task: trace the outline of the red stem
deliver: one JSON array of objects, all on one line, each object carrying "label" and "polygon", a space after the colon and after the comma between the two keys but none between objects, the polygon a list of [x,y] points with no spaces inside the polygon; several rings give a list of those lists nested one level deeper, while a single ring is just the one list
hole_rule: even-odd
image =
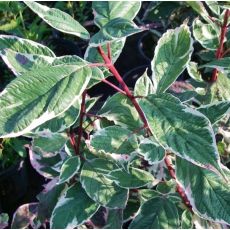
[{"label": "red stem", "polygon": [[107,45],[108,57],[111,62],[112,62],[111,48],[110,42],[108,42]]},{"label": "red stem", "polygon": [[126,95],[126,93],[118,87],[112,83],[105,79],[102,79],[101,81],[107,84],[113,88],[117,91],[121,93],[122,94]]},{"label": "red stem", "polygon": [[[216,52],[216,59],[218,59],[222,58],[222,57],[224,53],[224,41],[227,31],[227,29],[228,19],[230,15],[230,11],[228,8],[225,12],[223,25],[221,26],[220,43],[218,48]],[[214,69],[212,74],[211,81],[211,82],[215,82],[217,80],[218,70],[216,69]]]},{"label": "red stem", "polygon": [[79,120],[80,118],[79,124],[78,137],[76,147],[76,155],[79,155],[80,157],[80,146],[83,130],[83,121],[85,113],[85,102],[87,91],[85,90],[82,94],[82,99],[80,112],[80,116]]},{"label": "red stem", "polygon": [[[127,97],[130,99],[144,124],[144,127],[148,129],[149,133],[152,135],[150,128],[144,114],[135,97],[134,97],[129,89],[118,72],[114,66],[111,62],[109,58],[105,54],[101,46],[100,47],[99,45],[98,50],[104,61],[110,71],[114,76],[120,84],[125,92]],[[191,210],[191,206],[189,200],[188,200],[186,195],[181,187],[177,184],[177,190],[179,194],[182,198],[186,206]],[[170,175],[175,179],[175,172],[173,168],[170,166],[172,168],[169,168]],[[165,160],[167,162],[171,161],[170,160],[166,155]]]}]

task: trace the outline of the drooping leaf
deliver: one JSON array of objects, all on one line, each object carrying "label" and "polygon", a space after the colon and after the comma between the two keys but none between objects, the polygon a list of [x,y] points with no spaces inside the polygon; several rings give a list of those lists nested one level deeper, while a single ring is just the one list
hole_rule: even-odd
[{"label": "drooping leaf", "polygon": [[187,70],[190,76],[190,77],[199,82],[203,82],[203,80],[201,74],[198,70],[198,68],[197,63],[193,62],[189,62],[187,65]]},{"label": "drooping leaf", "polygon": [[230,111],[230,101],[221,101],[223,102],[219,102],[202,106],[197,109],[199,111],[205,115],[208,118],[212,124],[214,124],[221,119],[224,115],[229,113]]},{"label": "drooping leaf", "polygon": [[44,190],[36,196],[39,201],[38,206],[38,217],[41,222],[44,223],[45,220],[50,219],[52,212],[57,203],[59,198],[64,191],[66,190],[67,186],[64,184],[57,184],[57,178],[56,178],[52,180],[47,184],[46,183]]},{"label": "drooping leaf", "polygon": [[71,178],[77,173],[79,169],[81,164],[80,159],[78,156],[75,156],[68,158],[63,164],[61,168],[60,177],[59,183],[62,183],[67,181]]},{"label": "drooping leaf", "polygon": [[85,190],[89,197],[99,204],[106,207],[111,208],[124,208],[126,204],[128,195],[128,190],[119,187],[111,180],[105,175],[110,171],[114,170],[114,165],[113,163],[103,159],[96,159],[85,163],[82,169],[80,179],[82,186]]},{"label": "drooping leaf", "polygon": [[120,18],[124,18],[132,21],[140,9],[141,5],[141,2],[137,1],[113,1],[115,2],[109,1],[96,1],[92,3],[92,7],[94,12],[94,20],[95,24],[99,27],[103,27],[106,24],[111,20],[120,17]]},{"label": "drooping leaf", "polygon": [[219,44],[219,33],[215,30],[211,24],[206,24],[201,21],[198,18],[194,20],[193,25],[193,34],[195,38],[204,48],[212,50],[216,50],[218,48]]},{"label": "drooping leaf", "polygon": [[184,105],[177,99],[169,94],[160,94],[156,95],[150,95],[147,97],[139,100],[140,105],[145,114],[147,120],[150,128],[156,140],[165,148],[173,152],[179,156],[200,166],[208,168],[212,170],[221,172],[219,164],[219,157],[216,144],[215,143],[215,137],[209,120],[201,113]]},{"label": "drooping leaf", "polygon": [[19,229],[28,228],[36,217],[37,215],[38,203],[36,202],[32,203],[30,203],[21,205],[15,212],[13,216],[12,222],[11,224],[11,228],[14,229]]},{"label": "drooping leaf", "polygon": [[184,70],[190,58],[192,50],[193,52],[191,35],[189,29],[187,25],[183,25],[173,30],[168,30],[159,40],[157,45],[155,49],[155,54],[153,59],[151,63],[153,75],[152,76],[153,83],[157,86],[157,93],[161,93],[167,90],[168,88],[177,78]]},{"label": "drooping leaf", "polygon": [[153,183],[155,179],[152,174],[148,172],[137,168],[131,167],[128,169],[128,173],[126,170],[119,168],[121,169],[116,169],[112,171],[108,175],[109,179],[113,180],[117,185],[123,188],[137,188],[145,186],[145,185]]},{"label": "drooping leaf", "polygon": [[104,229],[122,229],[123,219],[123,209],[109,209],[108,213],[107,222],[105,226],[104,225]]},{"label": "drooping leaf", "polygon": [[159,162],[163,160],[165,155],[165,151],[163,147],[159,145],[155,140],[155,143],[152,139],[148,138],[147,138],[142,140],[139,146],[138,151],[140,155],[144,156],[144,159],[148,161],[151,165],[152,164]]},{"label": "drooping leaf", "polygon": [[182,186],[190,202],[195,213],[205,219],[212,220],[219,223],[230,224],[230,205],[229,207],[230,199],[230,187],[228,183],[214,173],[206,169],[204,169],[192,164],[189,162],[179,158],[177,158],[176,163],[176,175],[177,179]]},{"label": "drooping leaf", "polygon": [[74,35],[79,37],[83,39],[89,39],[90,36],[87,30],[82,26],[76,20],[66,13],[58,9],[52,8],[50,8],[44,5],[42,5],[36,2],[24,1],[25,4],[40,17],[47,23],[54,28],[62,32]]},{"label": "drooping leaf", "polygon": [[57,203],[52,213],[52,215],[50,221],[51,228],[57,228],[61,229],[70,228],[74,228],[88,220],[98,209],[99,205],[97,204],[88,197],[84,190],[79,183],[76,183],[67,190],[66,191],[60,198]]},{"label": "drooping leaf", "polygon": [[105,44],[108,42],[122,39],[133,34],[138,33],[143,31],[143,29],[138,28],[136,24],[133,22],[129,20],[122,18],[116,18],[111,20],[108,23],[102,27],[99,32],[94,35],[90,40],[90,46],[96,46]]},{"label": "drooping leaf", "polygon": [[98,115],[102,116],[109,120],[114,122],[116,124],[114,125],[119,125],[124,128],[126,128],[130,130],[135,130],[141,127],[142,127],[142,123],[139,118],[138,114],[136,110],[133,106],[130,100],[125,96],[121,94],[117,93],[109,98],[105,103],[102,108],[98,111]]},{"label": "drooping leaf", "polygon": [[0,120],[0,137],[14,137],[22,135],[28,132],[47,121],[52,119],[60,115],[79,99],[82,93],[87,86],[91,76],[91,70],[84,62],[79,66],[63,65],[40,68],[35,71],[28,72],[12,81],[0,94],[0,105],[1,109]]},{"label": "drooping leaf", "polygon": [[25,54],[42,55],[51,57],[55,57],[55,55],[49,48],[45,46],[30,40],[25,39],[10,35],[0,35],[0,53],[2,53],[5,49],[9,49],[16,52]]},{"label": "drooping leaf", "polygon": [[147,74],[147,70],[136,82],[134,90],[134,95],[137,96],[147,96],[147,95],[155,93],[155,89],[153,84]]},{"label": "drooping leaf", "polygon": [[199,68],[208,67],[212,68],[216,68],[221,71],[226,71],[230,72],[230,57],[226,57],[216,60],[214,60],[210,62],[200,66]]},{"label": "drooping leaf", "polygon": [[145,202],[140,208],[137,215],[131,223],[129,227],[131,229],[175,229],[179,228],[179,220],[178,211],[176,206],[173,202],[166,198],[162,197],[155,197]]}]

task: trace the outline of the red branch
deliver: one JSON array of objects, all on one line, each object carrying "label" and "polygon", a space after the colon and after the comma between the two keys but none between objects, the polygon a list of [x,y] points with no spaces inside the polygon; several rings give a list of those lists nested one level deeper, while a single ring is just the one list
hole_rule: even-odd
[{"label": "red branch", "polygon": [[83,130],[83,121],[85,113],[85,102],[87,91],[85,90],[82,95],[82,99],[80,112],[80,116],[79,120],[80,118],[79,124],[78,137],[76,147],[76,155],[79,155],[80,157],[80,147],[81,141]]},{"label": "red branch", "polygon": [[[224,41],[227,31],[228,18],[230,17],[230,11],[228,8],[225,12],[223,25],[221,27],[220,39],[220,43],[218,48],[216,52],[216,59],[219,59],[223,57],[224,51]],[[215,82],[217,80],[218,70],[216,69],[214,69],[212,74],[211,81],[211,82]]]},{"label": "red branch", "polygon": [[126,95],[126,93],[118,87],[112,83],[105,79],[102,79],[101,81],[107,84],[113,88],[117,91],[121,93],[122,94]]},{"label": "red branch", "polygon": [[[110,71],[114,76],[120,84],[125,92],[127,97],[130,99],[135,108],[144,124],[144,126],[148,131],[152,136],[152,134],[150,128],[143,112],[136,99],[132,94],[128,87],[125,83],[115,67],[114,66],[109,58],[104,52],[101,46],[99,46],[98,49],[98,51],[102,57],[105,63]],[[178,185],[177,186],[177,190],[179,194],[182,198],[186,206],[191,210],[191,206],[182,188]],[[169,171],[171,176],[175,179],[175,171],[170,169]],[[166,162],[170,161],[169,160],[167,156],[165,158],[165,159]]]}]

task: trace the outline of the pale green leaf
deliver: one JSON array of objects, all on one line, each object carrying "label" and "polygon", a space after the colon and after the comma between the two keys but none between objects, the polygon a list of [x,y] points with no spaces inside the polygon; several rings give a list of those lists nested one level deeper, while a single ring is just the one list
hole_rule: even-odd
[{"label": "pale green leaf", "polygon": [[124,18],[132,21],[140,9],[141,5],[141,2],[137,1],[94,1],[92,5],[92,6],[94,13],[94,21],[95,23],[98,27],[102,27],[106,24],[111,20],[119,17]]},{"label": "pale green leaf", "polygon": [[230,101],[221,101],[223,102],[219,102],[206,105],[199,107],[197,110],[202,113],[209,119],[212,124],[214,124],[222,118],[223,118],[225,114],[229,114],[230,110]]},{"label": "pale green leaf", "polygon": [[136,110],[133,106],[130,100],[124,95],[118,93],[108,98],[103,107],[98,111],[98,115],[104,117],[110,121],[113,121],[115,125],[119,125],[124,128],[130,129],[131,130],[135,130],[139,128],[143,125],[140,119]]},{"label": "pale green leaf", "polygon": [[116,169],[112,171],[109,173],[108,178],[112,180],[119,186],[123,188],[137,188],[145,186],[145,185],[153,183],[155,179],[152,174],[148,172],[137,168],[131,167],[128,169],[128,173],[126,170],[119,168],[121,169]]},{"label": "pale green leaf", "polygon": [[155,93],[155,89],[153,84],[149,77],[148,78],[147,72],[147,70],[136,82],[134,90],[134,95],[137,96],[147,96],[147,95]]},{"label": "pale green leaf", "polygon": [[181,228],[184,229],[192,229],[193,227],[193,216],[191,212],[189,211],[191,210],[186,210],[182,213],[181,218]]},{"label": "pale green leaf", "polygon": [[194,165],[189,162],[179,158],[177,158],[176,165],[176,177],[179,182],[183,188],[190,202],[195,213],[196,213],[203,218],[206,219],[221,223],[228,224],[230,223],[230,187],[228,183],[214,173],[206,169],[201,168]]},{"label": "pale green leaf", "polygon": [[50,221],[51,228],[53,229],[60,228],[58,229],[72,228],[72,229],[80,225],[86,221],[98,210],[99,206],[98,204],[97,204],[89,198],[79,183],[76,183],[67,190],[60,198],[52,213],[52,215]]},{"label": "pale green leaf", "polygon": [[115,167],[113,163],[103,159],[95,159],[85,163],[82,169],[80,179],[82,185],[89,197],[99,204],[106,207],[111,208],[125,208],[128,196],[128,190],[119,187],[111,180],[106,176],[111,170]]},{"label": "pale green leaf", "polygon": [[200,166],[208,168],[214,171],[219,171],[221,172],[219,164],[219,156],[215,140],[215,138],[210,121],[201,113],[184,105],[176,98],[169,94],[161,94],[159,95],[150,95],[147,97],[139,100],[139,104],[144,112],[150,128],[156,140],[165,148],[173,152],[179,156]]},{"label": "pale green leaf", "polygon": [[131,223],[129,227],[131,229],[178,229],[179,227],[179,220],[178,211],[176,206],[173,202],[166,198],[162,197],[155,197],[145,202],[140,208],[137,215]]},{"label": "pale green leaf", "polygon": [[149,138],[146,138],[141,141],[141,142],[138,149],[138,153],[143,156],[144,156],[144,159],[148,161],[151,165],[152,164],[159,162],[163,160],[165,156],[165,151],[163,147],[161,146],[155,141]]},{"label": "pale green leaf", "polygon": [[1,52],[5,49],[9,49],[16,52],[27,54],[42,55],[51,57],[55,57],[55,55],[49,48],[45,46],[30,40],[25,39],[10,35],[0,35],[0,52],[3,53]]},{"label": "pale green leaf", "polygon": [[157,92],[160,93],[166,91],[170,86],[179,76],[184,70],[186,66],[190,59],[191,54],[193,50],[191,36],[188,25],[183,25],[173,30],[168,30],[159,40],[157,45],[155,49],[155,54],[153,59],[151,63],[152,73],[153,71],[152,79],[154,84],[157,88]]},{"label": "pale green leaf", "polygon": [[203,80],[200,72],[199,72],[197,63],[191,61],[191,63],[190,61],[187,65],[187,70],[190,77],[194,79],[194,80],[199,82],[203,82]]},{"label": "pale green leaf", "polygon": [[198,42],[205,48],[211,50],[215,50],[218,48],[219,44],[219,33],[215,30],[211,24],[206,24],[197,18],[197,19],[194,20],[193,25],[193,35]]},{"label": "pale green leaf", "polygon": [[62,183],[67,181],[73,177],[78,171],[80,168],[81,163],[80,160],[79,156],[74,156],[69,158],[63,163],[63,164],[61,168],[59,183]]},{"label": "pale green leaf", "polygon": [[129,20],[122,18],[116,18],[111,20],[108,23],[102,27],[99,32],[94,35],[90,40],[90,46],[97,46],[105,44],[108,42],[122,39],[133,34],[138,33],[143,31],[143,29],[138,28],[136,24],[133,22]]},{"label": "pale green leaf", "polygon": [[220,15],[220,9],[219,5],[217,1],[207,1],[205,2],[212,12],[217,15]]},{"label": "pale green leaf", "polygon": [[52,119],[60,115],[79,99],[82,93],[86,87],[90,79],[92,73],[90,68],[86,66],[86,63],[82,62],[82,65],[76,66],[64,65],[40,68],[35,71],[28,72],[11,82],[0,94],[0,105],[1,109],[0,120],[0,137],[14,137],[22,135],[28,132],[47,121]]},{"label": "pale green leaf", "polygon": [[110,126],[103,129],[98,130],[96,133],[92,135],[90,140],[90,144],[96,151],[102,150],[109,153],[123,154],[127,154],[131,153],[135,150],[135,146],[137,146],[137,142],[133,133],[130,131],[126,129],[122,128],[118,126]]},{"label": "pale green leaf", "polygon": [[79,37],[83,39],[87,39],[91,38],[87,30],[82,26],[76,20],[66,13],[58,9],[52,8],[50,8],[44,5],[42,5],[36,2],[28,1],[23,2],[33,11],[47,23],[54,28],[62,32],[74,35]]}]

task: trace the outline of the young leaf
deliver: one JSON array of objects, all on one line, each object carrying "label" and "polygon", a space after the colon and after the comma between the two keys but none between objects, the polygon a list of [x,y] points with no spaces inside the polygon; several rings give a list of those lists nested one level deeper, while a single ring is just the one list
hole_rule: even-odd
[{"label": "young leaf", "polygon": [[108,174],[108,178],[112,180],[119,186],[123,188],[137,188],[145,186],[145,185],[153,183],[155,179],[152,174],[143,170],[137,168],[131,167],[130,167],[128,171],[128,173],[126,170],[119,168],[121,169],[116,169],[112,171]]},{"label": "young leaf", "polygon": [[102,27],[100,31],[93,36],[90,40],[90,46],[96,46],[105,44],[108,42],[122,39],[133,34],[138,33],[143,31],[143,29],[138,28],[136,24],[131,21],[123,18],[117,18],[110,20],[106,25]]},{"label": "young leaf", "polygon": [[147,70],[136,82],[134,90],[134,95],[137,96],[149,96],[147,95],[151,94],[155,93],[155,89],[153,84],[147,74]]},{"label": "young leaf", "polygon": [[11,50],[19,53],[35,55],[40,55],[52,57],[55,57],[55,55],[49,48],[45,46],[30,40],[25,39],[10,35],[0,35],[0,53],[6,49],[10,49]]},{"label": "young leaf", "polygon": [[119,187],[111,180],[105,175],[112,170],[114,170],[114,165],[113,163],[103,159],[96,159],[85,163],[82,169],[80,179],[82,186],[85,190],[89,197],[99,204],[105,207],[112,208],[125,208],[128,196],[128,190]]},{"label": "young leaf", "polygon": [[63,65],[40,68],[35,71],[28,72],[12,81],[0,94],[0,105],[1,109],[0,120],[0,137],[14,137],[22,135],[28,132],[47,121],[60,115],[79,99],[82,93],[86,87],[91,77],[91,69],[84,63],[80,66]]},{"label": "young leaf", "polygon": [[202,218],[225,224],[230,224],[230,205],[229,207],[230,200],[230,185],[221,178],[214,173],[208,170],[198,167],[183,159],[177,158],[176,163],[176,177],[179,182],[182,186],[188,198],[191,203],[194,212],[198,213]]},{"label": "young leaf", "polygon": [[119,125],[124,128],[131,130],[136,130],[142,126],[143,126],[142,122],[140,120],[137,112],[128,98],[124,95],[117,93],[109,98],[105,103],[102,108],[98,111],[98,115],[104,117],[110,121],[114,121],[115,125]]},{"label": "young leaf", "polygon": [[163,160],[165,156],[165,152],[164,148],[157,143],[157,142],[152,140],[152,139],[147,138],[142,140],[139,146],[138,151],[140,155],[144,156],[144,159],[148,161],[151,165],[152,164],[159,162]]},{"label": "young leaf", "polygon": [[155,138],[163,147],[172,151],[179,156],[198,165],[212,170],[221,172],[219,164],[219,157],[217,147],[215,143],[215,137],[210,122],[203,114],[184,105],[177,99],[169,94],[159,94],[157,95],[150,95],[147,97],[139,100],[140,105],[145,114],[147,120],[151,130]]},{"label": "young leaf", "polygon": [[78,156],[75,156],[68,158],[63,164],[61,168],[59,183],[62,183],[67,181],[71,178],[77,173],[80,168],[81,162],[80,163],[80,158]]},{"label": "young leaf", "polygon": [[214,124],[218,121],[226,114],[230,112],[230,101],[221,101],[223,102],[219,102],[202,106],[197,109],[198,111],[202,113],[209,119],[212,124]]},{"label": "young leaf", "polygon": [[97,204],[89,198],[79,183],[76,183],[67,190],[60,198],[52,213],[52,215],[50,221],[51,228],[57,228],[61,229],[70,228],[74,228],[83,223],[87,220],[98,210],[99,206],[98,204]]},{"label": "young leaf", "polygon": [[94,20],[95,24],[99,27],[103,27],[106,24],[111,20],[119,17],[124,19],[133,20],[136,15],[140,9],[141,5],[141,2],[137,1],[110,1],[96,1],[92,3],[92,7],[94,12]]},{"label": "young leaf", "polygon": [[176,206],[173,202],[168,199],[164,197],[156,197],[147,201],[141,206],[139,211],[137,215],[131,223],[129,227],[131,229],[178,229],[179,227],[179,220],[178,211]]},{"label": "young leaf", "polygon": [[44,5],[42,5],[36,2],[25,1],[24,3],[33,11],[47,23],[54,28],[62,32],[74,35],[79,37],[83,39],[89,39],[90,37],[88,31],[75,20],[69,15],[66,13],[58,9],[52,8],[50,8]]},{"label": "young leaf", "polygon": [[205,24],[202,22],[201,22],[198,18],[194,20],[193,25],[193,34],[196,40],[205,48],[211,50],[215,50],[218,48],[219,44],[219,33],[215,30],[211,24]]},{"label": "young leaf", "polygon": [[198,70],[198,68],[197,63],[193,62],[189,62],[187,65],[187,69],[188,73],[190,76],[192,78],[196,81],[200,82],[204,82],[203,81],[201,74]]},{"label": "young leaf", "polygon": [[188,62],[189,62],[191,54],[193,50],[192,45],[192,40],[191,35],[189,29],[187,25],[183,25],[173,30],[168,30],[160,39],[155,49],[155,54],[153,59],[151,63],[153,75],[152,76],[153,83],[157,86],[157,93],[161,93],[167,90],[169,87],[185,69]]}]

